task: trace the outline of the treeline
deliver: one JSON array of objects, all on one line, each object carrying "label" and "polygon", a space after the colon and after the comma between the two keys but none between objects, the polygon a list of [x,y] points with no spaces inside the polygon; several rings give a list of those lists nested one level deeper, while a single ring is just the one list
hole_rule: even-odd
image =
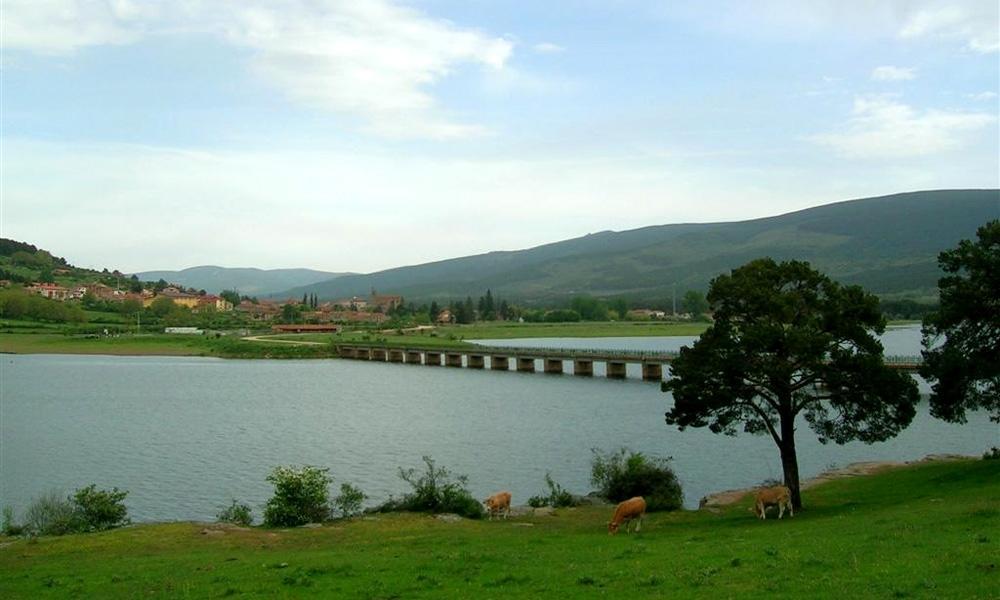
[{"label": "treeline", "polygon": [[58,323],[81,323],[86,322],[87,318],[82,308],[76,304],[56,301],[37,295],[28,293],[20,289],[0,290],[0,318],[29,320]]}]

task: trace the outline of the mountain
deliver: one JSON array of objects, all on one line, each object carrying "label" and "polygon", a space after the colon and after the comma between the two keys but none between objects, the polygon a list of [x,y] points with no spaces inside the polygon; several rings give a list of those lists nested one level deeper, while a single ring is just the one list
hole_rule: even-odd
[{"label": "mountain", "polygon": [[211,293],[218,293],[224,290],[236,290],[241,294],[253,296],[264,296],[294,287],[304,286],[323,281],[329,281],[346,274],[320,271],[308,269],[281,269],[265,270],[254,268],[228,268],[216,266],[197,266],[178,271],[150,271],[135,273],[142,281],[156,281],[162,279],[170,283],[197,289],[204,289]]},{"label": "mountain", "polygon": [[478,296],[491,288],[493,295],[530,304],[556,303],[581,292],[598,296],[624,296],[639,301],[659,300],[689,289],[705,291],[712,278],[758,257],[805,260],[842,283],[859,284],[884,297],[927,297],[936,295],[936,283],[940,275],[936,261],[939,252],[975,235],[976,229],[990,219],[1000,218],[1000,189],[924,191],[845,201],[766,218],[738,222],[663,225],[619,232],[607,231],[518,251],[500,251],[359,275],[349,275],[284,291],[274,296],[295,297],[312,292],[326,300],[367,294],[373,288],[384,294],[399,294],[416,301],[443,300]]}]

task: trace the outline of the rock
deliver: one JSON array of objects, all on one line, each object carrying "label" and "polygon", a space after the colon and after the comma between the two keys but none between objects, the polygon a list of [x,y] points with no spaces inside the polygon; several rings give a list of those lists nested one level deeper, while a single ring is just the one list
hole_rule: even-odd
[{"label": "rock", "polygon": [[462,521],[464,519],[462,517],[456,514],[450,513],[435,514],[433,518],[449,523],[453,523]]},{"label": "rock", "polygon": [[211,535],[215,536],[224,535],[225,531],[219,529],[211,528],[203,528],[200,533],[203,535]]},{"label": "rock", "polygon": [[303,528],[314,529],[323,527],[323,523],[308,523],[306,524],[301,526],[301,528]]},{"label": "rock", "polygon": [[553,516],[555,509],[549,506],[543,507],[535,507],[532,512],[536,516]]}]

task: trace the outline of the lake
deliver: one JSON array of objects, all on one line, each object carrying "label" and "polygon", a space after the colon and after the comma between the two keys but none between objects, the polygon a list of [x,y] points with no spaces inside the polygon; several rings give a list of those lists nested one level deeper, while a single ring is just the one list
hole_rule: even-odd
[{"label": "lake", "polygon": [[[40,355],[5,355],[0,360],[0,501],[22,511],[32,497],[53,489],[67,492],[91,483],[130,490],[127,502],[134,521],[209,520],[233,498],[250,503],[258,519],[272,488],[264,479],[273,465],[310,464],[331,467],[335,489],[345,480],[359,486],[371,497],[370,504],[407,489],[397,475],[398,467],[421,467],[421,455],[432,455],[440,465],[469,476],[469,488],[479,498],[502,488],[513,492],[516,505],[545,490],[545,472],[575,494],[589,491],[590,448],[610,450],[623,445],[652,454],[672,457],[690,507],[709,492],[752,485],[782,475],[777,450],[770,438],[744,435],[731,438],[700,430],[680,431],[663,423],[671,399],[655,383],[442,368],[345,360],[269,361],[201,358]],[[930,418],[924,402],[912,426],[895,439],[879,444],[820,445],[802,422],[797,439],[802,477],[813,476],[827,467],[861,460],[916,459],[930,453],[979,454],[999,441],[997,427],[982,414],[973,414],[968,425],[952,425]],[[666,348],[679,343],[676,338],[633,338],[606,340],[504,340],[511,345]],[[911,328],[886,335],[920,340]],[[892,349],[887,341],[888,353],[915,354],[920,347]]]}]

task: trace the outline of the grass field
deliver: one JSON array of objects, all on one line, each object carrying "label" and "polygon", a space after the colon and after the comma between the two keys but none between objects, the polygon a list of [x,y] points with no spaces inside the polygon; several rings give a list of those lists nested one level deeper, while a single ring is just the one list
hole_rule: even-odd
[{"label": "grass field", "polygon": [[336,522],[314,529],[270,530],[261,528],[216,530],[211,526],[187,523],[136,526],[112,532],[30,540],[0,540],[0,598],[95,597],[107,598],[178,597],[513,598],[666,597],[731,598],[996,598],[1000,589],[1000,461],[968,460],[925,464],[827,483],[804,493],[806,508],[793,519],[758,521],[747,511],[748,500],[719,514],[693,510],[649,515],[640,534],[608,536],[605,528],[609,507],[561,509],[552,516],[535,516],[504,521],[444,522],[425,515],[395,514]]},{"label": "grass field", "polygon": [[122,335],[118,337],[86,336],[40,333],[31,334],[3,333],[0,337],[0,352],[24,354],[89,354],[114,355],[206,356],[229,358],[328,358],[334,355],[332,345],[313,346],[247,341],[232,337],[218,338],[203,336],[156,334],[142,335]]}]

